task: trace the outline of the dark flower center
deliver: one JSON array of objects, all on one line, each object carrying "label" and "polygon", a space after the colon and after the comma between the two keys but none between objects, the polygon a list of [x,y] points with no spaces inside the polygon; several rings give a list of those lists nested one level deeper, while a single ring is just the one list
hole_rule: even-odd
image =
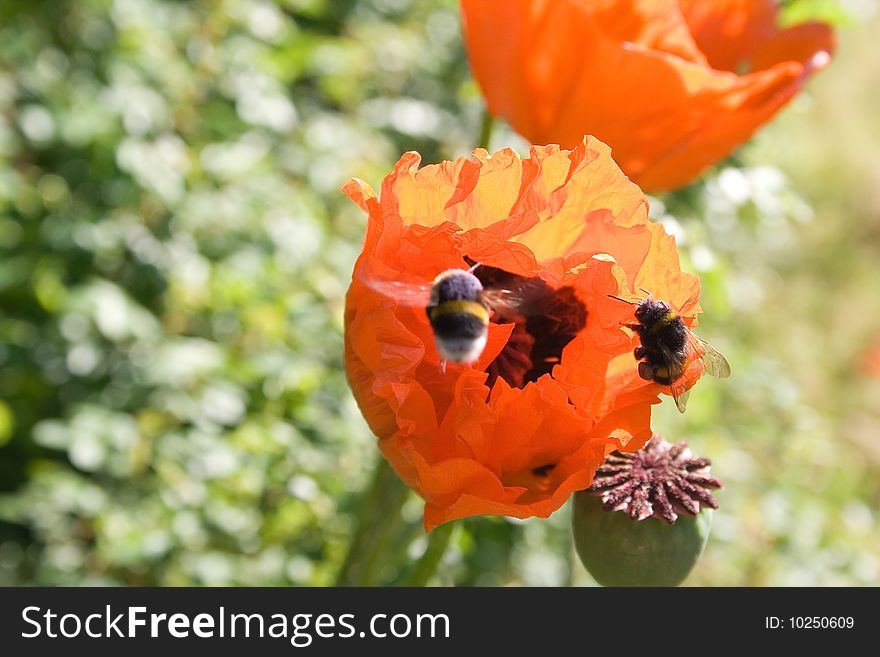
[{"label": "dark flower center", "polygon": [[486,369],[489,374],[487,384],[490,388],[499,377],[513,387],[520,388],[548,373],[561,360],[563,349],[586,325],[587,311],[582,302],[578,300],[572,287],[565,287],[555,290],[540,278],[527,278],[496,268],[482,265],[473,272],[487,290],[509,290],[510,301],[493,308],[491,322],[498,324],[514,323],[515,327],[505,347]]},{"label": "dark flower center", "polygon": [[532,469],[533,475],[537,477],[545,477],[549,475],[551,471],[555,468],[555,464],[549,463],[551,464],[545,464]]}]

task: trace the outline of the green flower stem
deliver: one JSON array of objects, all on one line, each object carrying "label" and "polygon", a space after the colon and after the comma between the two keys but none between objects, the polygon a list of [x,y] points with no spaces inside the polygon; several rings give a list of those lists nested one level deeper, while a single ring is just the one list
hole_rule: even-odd
[{"label": "green flower stem", "polygon": [[371,533],[373,538],[366,551],[361,563],[360,576],[356,584],[362,586],[374,586],[381,583],[383,567],[388,563],[388,558],[393,552],[393,545],[401,533],[400,525],[404,522],[401,510],[410,492],[402,483],[392,471],[394,479],[387,490],[385,496],[371,522],[374,528]]},{"label": "green flower stem", "polygon": [[484,108],[478,143],[478,146],[488,150],[495,121],[488,108]]},{"label": "green flower stem", "polygon": [[437,568],[453,536],[456,532],[458,524],[454,522],[447,522],[433,530],[429,535],[426,550],[415,565],[412,572],[405,582],[406,586],[418,587],[425,586],[430,580]]},{"label": "green flower stem", "polygon": [[357,525],[351,539],[348,551],[336,581],[336,586],[367,586],[375,584],[383,565],[382,559],[385,554],[388,543],[402,519],[401,510],[409,492],[385,459],[380,457],[374,471],[372,480],[362,500],[361,507],[357,517]]}]

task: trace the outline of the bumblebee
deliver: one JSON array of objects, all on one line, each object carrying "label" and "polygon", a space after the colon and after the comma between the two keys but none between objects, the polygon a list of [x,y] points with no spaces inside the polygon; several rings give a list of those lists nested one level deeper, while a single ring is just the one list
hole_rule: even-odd
[{"label": "bumblebee", "polygon": [[406,305],[424,307],[429,322],[434,334],[436,346],[441,358],[441,368],[447,361],[455,363],[471,363],[479,358],[486,345],[491,314],[496,313],[508,317],[529,314],[529,304],[525,303],[524,288],[486,287],[473,272],[480,266],[478,262],[469,269],[451,269],[441,272],[430,285],[410,285],[402,282],[370,278],[365,279],[365,283],[374,289]]},{"label": "bumblebee", "polygon": [[616,299],[636,306],[634,314],[637,321],[625,325],[638,335],[641,344],[634,349],[634,357],[639,361],[638,372],[642,379],[653,381],[661,385],[669,386],[679,411],[684,414],[689,394],[683,376],[688,366],[697,357],[703,361],[707,374],[723,379],[730,375],[730,367],[725,357],[708,343],[697,336],[687,327],[679,313],[665,302],[651,297],[635,302],[611,295]]},{"label": "bumblebee", "polygon": [[430,289],[429,300],[425,310],[434,334],[438,351],[443,359],[455,363],[469,363],[478,359],[486,345],[488,333],[490,298],[489,291],[485,290],[481,282],[470,270],[451,269],[438,274]]}]

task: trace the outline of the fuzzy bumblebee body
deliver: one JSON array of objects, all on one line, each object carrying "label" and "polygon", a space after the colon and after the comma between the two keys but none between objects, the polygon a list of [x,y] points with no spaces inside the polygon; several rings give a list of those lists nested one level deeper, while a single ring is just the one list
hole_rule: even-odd
[{"label": "fuzzy bumblebee body", "polygon": [[[446,363],[468,364],[478,360],[487,344],[490,320],[525,324],[537,318],[542,319],[541,325],[559,326],[559,314],[571,325],[567,330],[572,336],[586,323],[586,312],[578,313],[579,301],[566,297],[566,289],[555,291],[539,278],[524,278],[476,262],[468,269],[450,269],[442,272],[429,284],[414,284],[378,277],[366,276],[361,280],[369,287],[402,305],[423,308],[433,333],[443,371]],[[538,362],[533,363],[531,349],[534,341],[527,328],[523,330],[530,352],[524,355],[527,366],[522,374],[548,367],[559,360],[559,355],[552,352],[537,352]]]},{"label": "fuzzy bumblebee body", "polygon": [[635,314],[638,323],[627,325],[640,336],[641,345],[634,350],[634,355],[639,361],[639,374],[643,379],[652,380],[662,385],[670,385],[684,373],[688,358],[688,329],[679,313],[662,301],[646,300],[637,307]]},{"label": "fuzzy bumblebee body", "polygon": [[443,359],[456,363],[467,363],[477,360],[485,347],[488,335],[489,311],[483,299],[483,285],[477,277],[468,271],[460,269],[452,269],[443,272],[436,278],[431,288],[430,297],[426,310],[427,317],[433,330],[438,351]]},{"label": "fuzzy bumblebee body", "polygon": [[639,336],[640,344],[633,352],[638,364],[638,373],[641,378],[670,387],[678,409],[685,412],[689,391],[684,379],[684,375],[691,362],[697,359],[702,360],[707,374],[724,379],[730,375],[730,367],[723,355],[693,333],[685,323],[679,312],[669,306],[666,302],[650,298],[635,302],[619,299],[635,306],[635,322],[626,325]]}]

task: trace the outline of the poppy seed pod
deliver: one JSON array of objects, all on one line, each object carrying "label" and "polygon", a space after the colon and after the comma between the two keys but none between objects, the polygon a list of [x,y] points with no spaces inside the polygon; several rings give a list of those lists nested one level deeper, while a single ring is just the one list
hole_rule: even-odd
[{"label": "poppy seed pod", "polygon": [[461,0],[464,28],[471,67],[492,113],[509,121],[515,130],[534,143],[554,143],[572,147],[588,132],[611,146],[615,160],[629,177],[647,191],[670,190],[686,184],[708,166],[728,155],[793,98],[813,74],[827,65],[834,47],[834,32],[824,23],[807,23],[784,29],[777,28],[777,2],[765,0]]},{"label": "poppy seed pod", "polygon": [[708,459],[694,457],[684,442],[672,445],[656,435],[641,452],[629,454],[613,453],[599,470],[590,489],[576,493],[573,500],[572,527],[576,550],[583,564],[597,582],[605,586],[677,586],[686,579],[702,553],[709,536],[713,510],[719,507],[709,489],[722,487],[722,483],[710,475]]}]

